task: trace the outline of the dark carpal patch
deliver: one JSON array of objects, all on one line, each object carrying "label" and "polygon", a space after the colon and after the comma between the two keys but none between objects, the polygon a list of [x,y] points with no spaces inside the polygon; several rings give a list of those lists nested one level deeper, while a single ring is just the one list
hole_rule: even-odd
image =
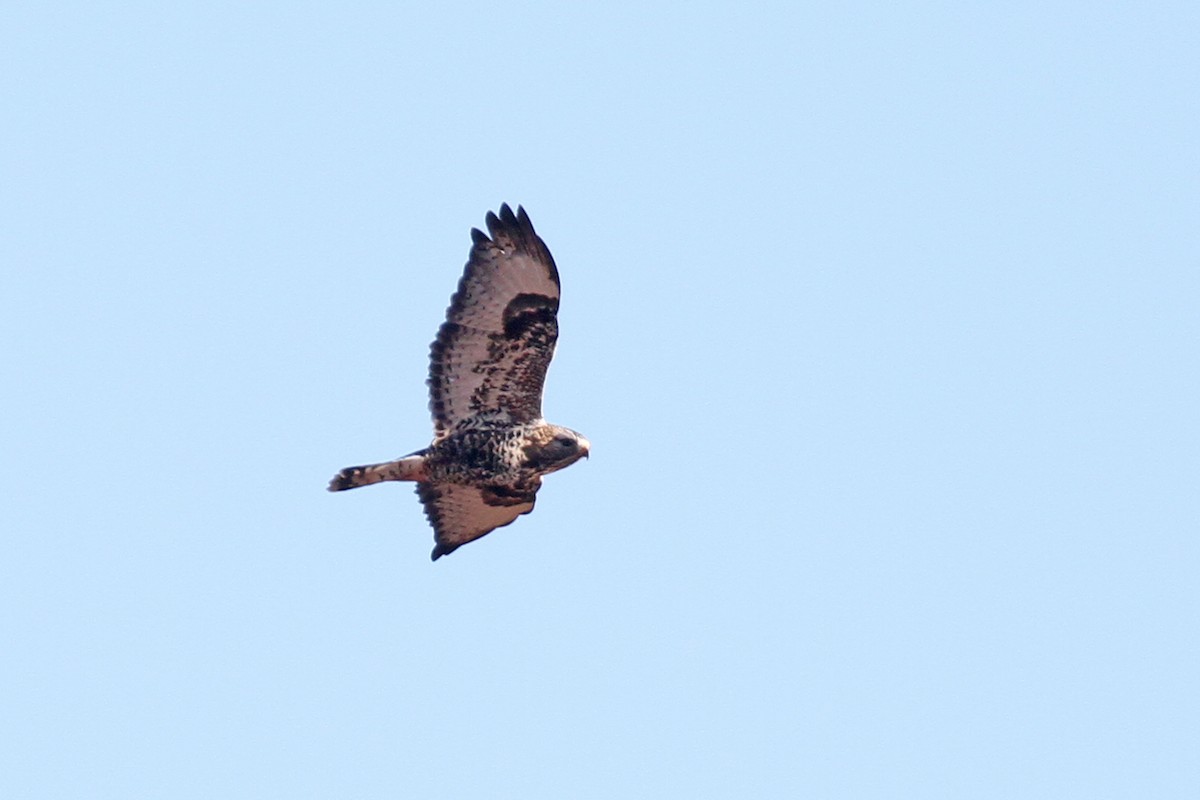
[{"label": "dark carpal patch", "polygon": [[510,339],[521,339],[537,326],[543,326],[556,332],[557,328],[556,315],[559,303],[558,298],[552,298],[542,294],[524,293],[516,296],[506,306],[503,313],[503,323],[505,336]]},{"label": "dark carpal patch", "polygon": [[482,500],[487,504],[493,506],[513,506],[534,502],[537,490],[511,486],[499,485],[488,485],[481,487]]}]

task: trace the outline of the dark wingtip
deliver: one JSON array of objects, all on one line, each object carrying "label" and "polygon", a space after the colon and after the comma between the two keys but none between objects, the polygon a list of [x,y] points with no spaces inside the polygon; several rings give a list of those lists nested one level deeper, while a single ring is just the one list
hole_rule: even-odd
[{"label": "dark wingtip", "polygon": [[507,203],[502,203],[496,213],[489,211],[485,219],[488,228],[494,238],[498,228],[513,227],[532,231],[532,226],[529,216],[521,205],[517,205],[517,213],[513,212],[511,206]]},{"label": "dark wingtip", "polygon": [[471,228],[471,237],[474,244],[477,245],[488,242],[490,241],[489,237],[480,230],[476,228]]},{"label": "dark wingtip", "polygon": [[508,203],[502,203],[499,208],[498,213],[488,212],[486,218],[486,225],[494,241],[500,232],[506,232],[512,238],[518,231],[522,232],[526,231],[533,232],[528,216],[524,211],[522,206],[518,206],[520,216],[514,213]]}]

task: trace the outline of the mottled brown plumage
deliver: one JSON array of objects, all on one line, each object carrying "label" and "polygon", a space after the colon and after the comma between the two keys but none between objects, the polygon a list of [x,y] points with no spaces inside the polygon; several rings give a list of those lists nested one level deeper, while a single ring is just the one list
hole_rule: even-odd
[{"label": "mottled brown plumage", "polygon": [[332,492],[384,481],[414,481],[435,535],[434,560],[532,510],[542,477],[587,456],[590,445],[582,435],[543,420],[541,407],[544,381],[558,335],[559,278],[555,262],[520,206],[515,215],[506,204],[486,218],[489,235],[473,228],[471,255],[432,348],[429,384],[435,438],[428,448],[392,462],[343,469],[329,484]]}]

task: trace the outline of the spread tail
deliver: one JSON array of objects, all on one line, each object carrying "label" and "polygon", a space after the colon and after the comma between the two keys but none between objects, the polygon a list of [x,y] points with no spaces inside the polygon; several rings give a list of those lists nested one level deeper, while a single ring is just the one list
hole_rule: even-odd
[{"label": "spread tail", "polygon": [[351,467],[342,470],[329,482],[328,491],[341,491],[385,481],[422,481],[425,476],[425,466],[424,451],[393,461],[376,464]]}]

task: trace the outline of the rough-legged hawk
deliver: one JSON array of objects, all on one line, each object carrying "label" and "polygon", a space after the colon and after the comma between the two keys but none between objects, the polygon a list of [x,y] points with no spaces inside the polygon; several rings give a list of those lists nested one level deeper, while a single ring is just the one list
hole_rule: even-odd
[{"label": "rough-legged hawk", "polygon": [[590,444],[580,433],[544,421],[541,408],[544,379],[556,344],[560,283],[554,260],[521,207],[515,215],[507,204],[485,218],[490,236],[472,229],[473,246],[465,270],[431,350],[430,404],[435,430],[431,446],[391,462],[346,468],[331,480],[329,491],[339,491],[384,481],[417,481],[417,493],[435,533],[434,560],[533,510],[542,476],[565,467],[588,455]]}]

